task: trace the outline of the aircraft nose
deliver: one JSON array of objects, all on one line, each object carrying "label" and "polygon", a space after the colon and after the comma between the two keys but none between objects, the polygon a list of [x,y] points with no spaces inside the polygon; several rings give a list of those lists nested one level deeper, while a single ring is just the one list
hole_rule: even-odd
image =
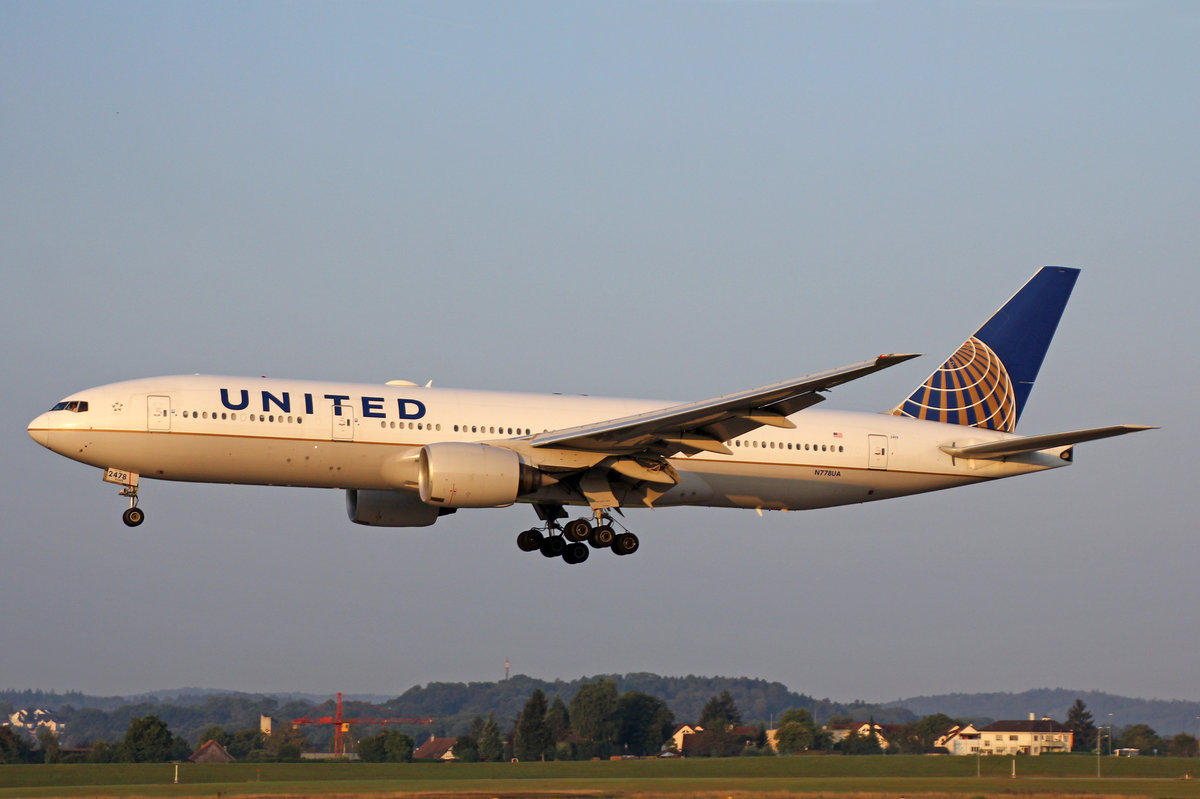
[{"label": "aircraft nose", "polygon": [[49,426],[47,414],[42,414],[33,420],[27,427],[27,432],[33,440],[44,447],[48,447],[49,435]]}]

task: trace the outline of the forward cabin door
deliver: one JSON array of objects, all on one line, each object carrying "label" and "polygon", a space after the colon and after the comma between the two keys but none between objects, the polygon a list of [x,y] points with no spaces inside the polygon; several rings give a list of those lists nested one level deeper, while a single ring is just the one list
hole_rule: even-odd
[{"label": "forward cabin door", "polygon": [[871,469],[879,469],[886,470],[888,467],[888,437],[884,435],[869,435],[869,456],[868,467]]},{"label": "forward cabin door", "polygon": [[171,401],[169,396],[151,395],[147,397],[147,430],[153,432],[170,432],[170,425]]},{"label": "forward cabin door", "polygon": [[337,441],[353,441],[354,433],[354,416],[353,405],[343,404],[331,408],[333,426],[332,431],[332,440]]}]

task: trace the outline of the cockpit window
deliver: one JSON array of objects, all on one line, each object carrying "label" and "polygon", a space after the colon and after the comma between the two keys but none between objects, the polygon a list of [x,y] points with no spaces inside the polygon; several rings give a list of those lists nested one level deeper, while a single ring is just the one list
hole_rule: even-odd
[{"label": "cockpit window", "polygon": [[62,410],[79,413],[88,411],[88,401],[63,401],[54,405],[50,410],[55,411]]}]

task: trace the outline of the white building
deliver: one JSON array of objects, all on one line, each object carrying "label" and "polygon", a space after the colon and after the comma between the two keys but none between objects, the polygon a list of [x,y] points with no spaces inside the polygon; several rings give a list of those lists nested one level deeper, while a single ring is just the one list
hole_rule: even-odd
[{"label": "white building", "polygon": [[870,722],[853,722],[851,723],[841,723],[825,725],[825,729],[830,733],[832,741],[835,745],[849,737],[851,733],[864,737],[873,734],[882,750],[886,751],[891,746],[885,735],[885,728],[876,722],[873,726]]},{"label": "white building", "polygon": [[1073,744],[1073,734],[1058,722],[1048,718],[1037,719],[1033,713],[1028,720],[1002,720],[977,729],[972,725],[960,728],[954,728],[937,741],[937,745],[945,748],[953,755],[1038,755],[1059,752],[1070,752]]},{"label": "white building", "polygon": [[50,711],[42,709],[23,709],[15,712],[9,716],[7,725],[16,731],[23,732],[32,738],[36,738],[37,733],[40,728],[47,728],[57,737],[61,736],[65,729],[66,724],[55,719]]}]

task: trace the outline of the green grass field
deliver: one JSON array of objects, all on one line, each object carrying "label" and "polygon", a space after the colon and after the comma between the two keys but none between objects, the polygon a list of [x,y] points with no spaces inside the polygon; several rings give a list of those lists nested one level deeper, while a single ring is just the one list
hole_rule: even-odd
[{"label": "green grass field", "polygon": [[985,758],[977,764],[974,758],[903,756],[875,757],[801,757],[495,764],[414,763],[410,764],[339,763],[179,765],[179,784],[174,783],[175,766],[167,764],[64,765],[0,765],[0,797],[107,796],[330,796],[415,797],[419,796],[522,797],[722,797],[850,795],[869,797],[1089,796],[1200,797],[1200,760],[1165,758],[1103,759],[1097,780],[1095,758],[1084,756],[1017,757],[1015,779],[1012,775],[1013,758]]}]

